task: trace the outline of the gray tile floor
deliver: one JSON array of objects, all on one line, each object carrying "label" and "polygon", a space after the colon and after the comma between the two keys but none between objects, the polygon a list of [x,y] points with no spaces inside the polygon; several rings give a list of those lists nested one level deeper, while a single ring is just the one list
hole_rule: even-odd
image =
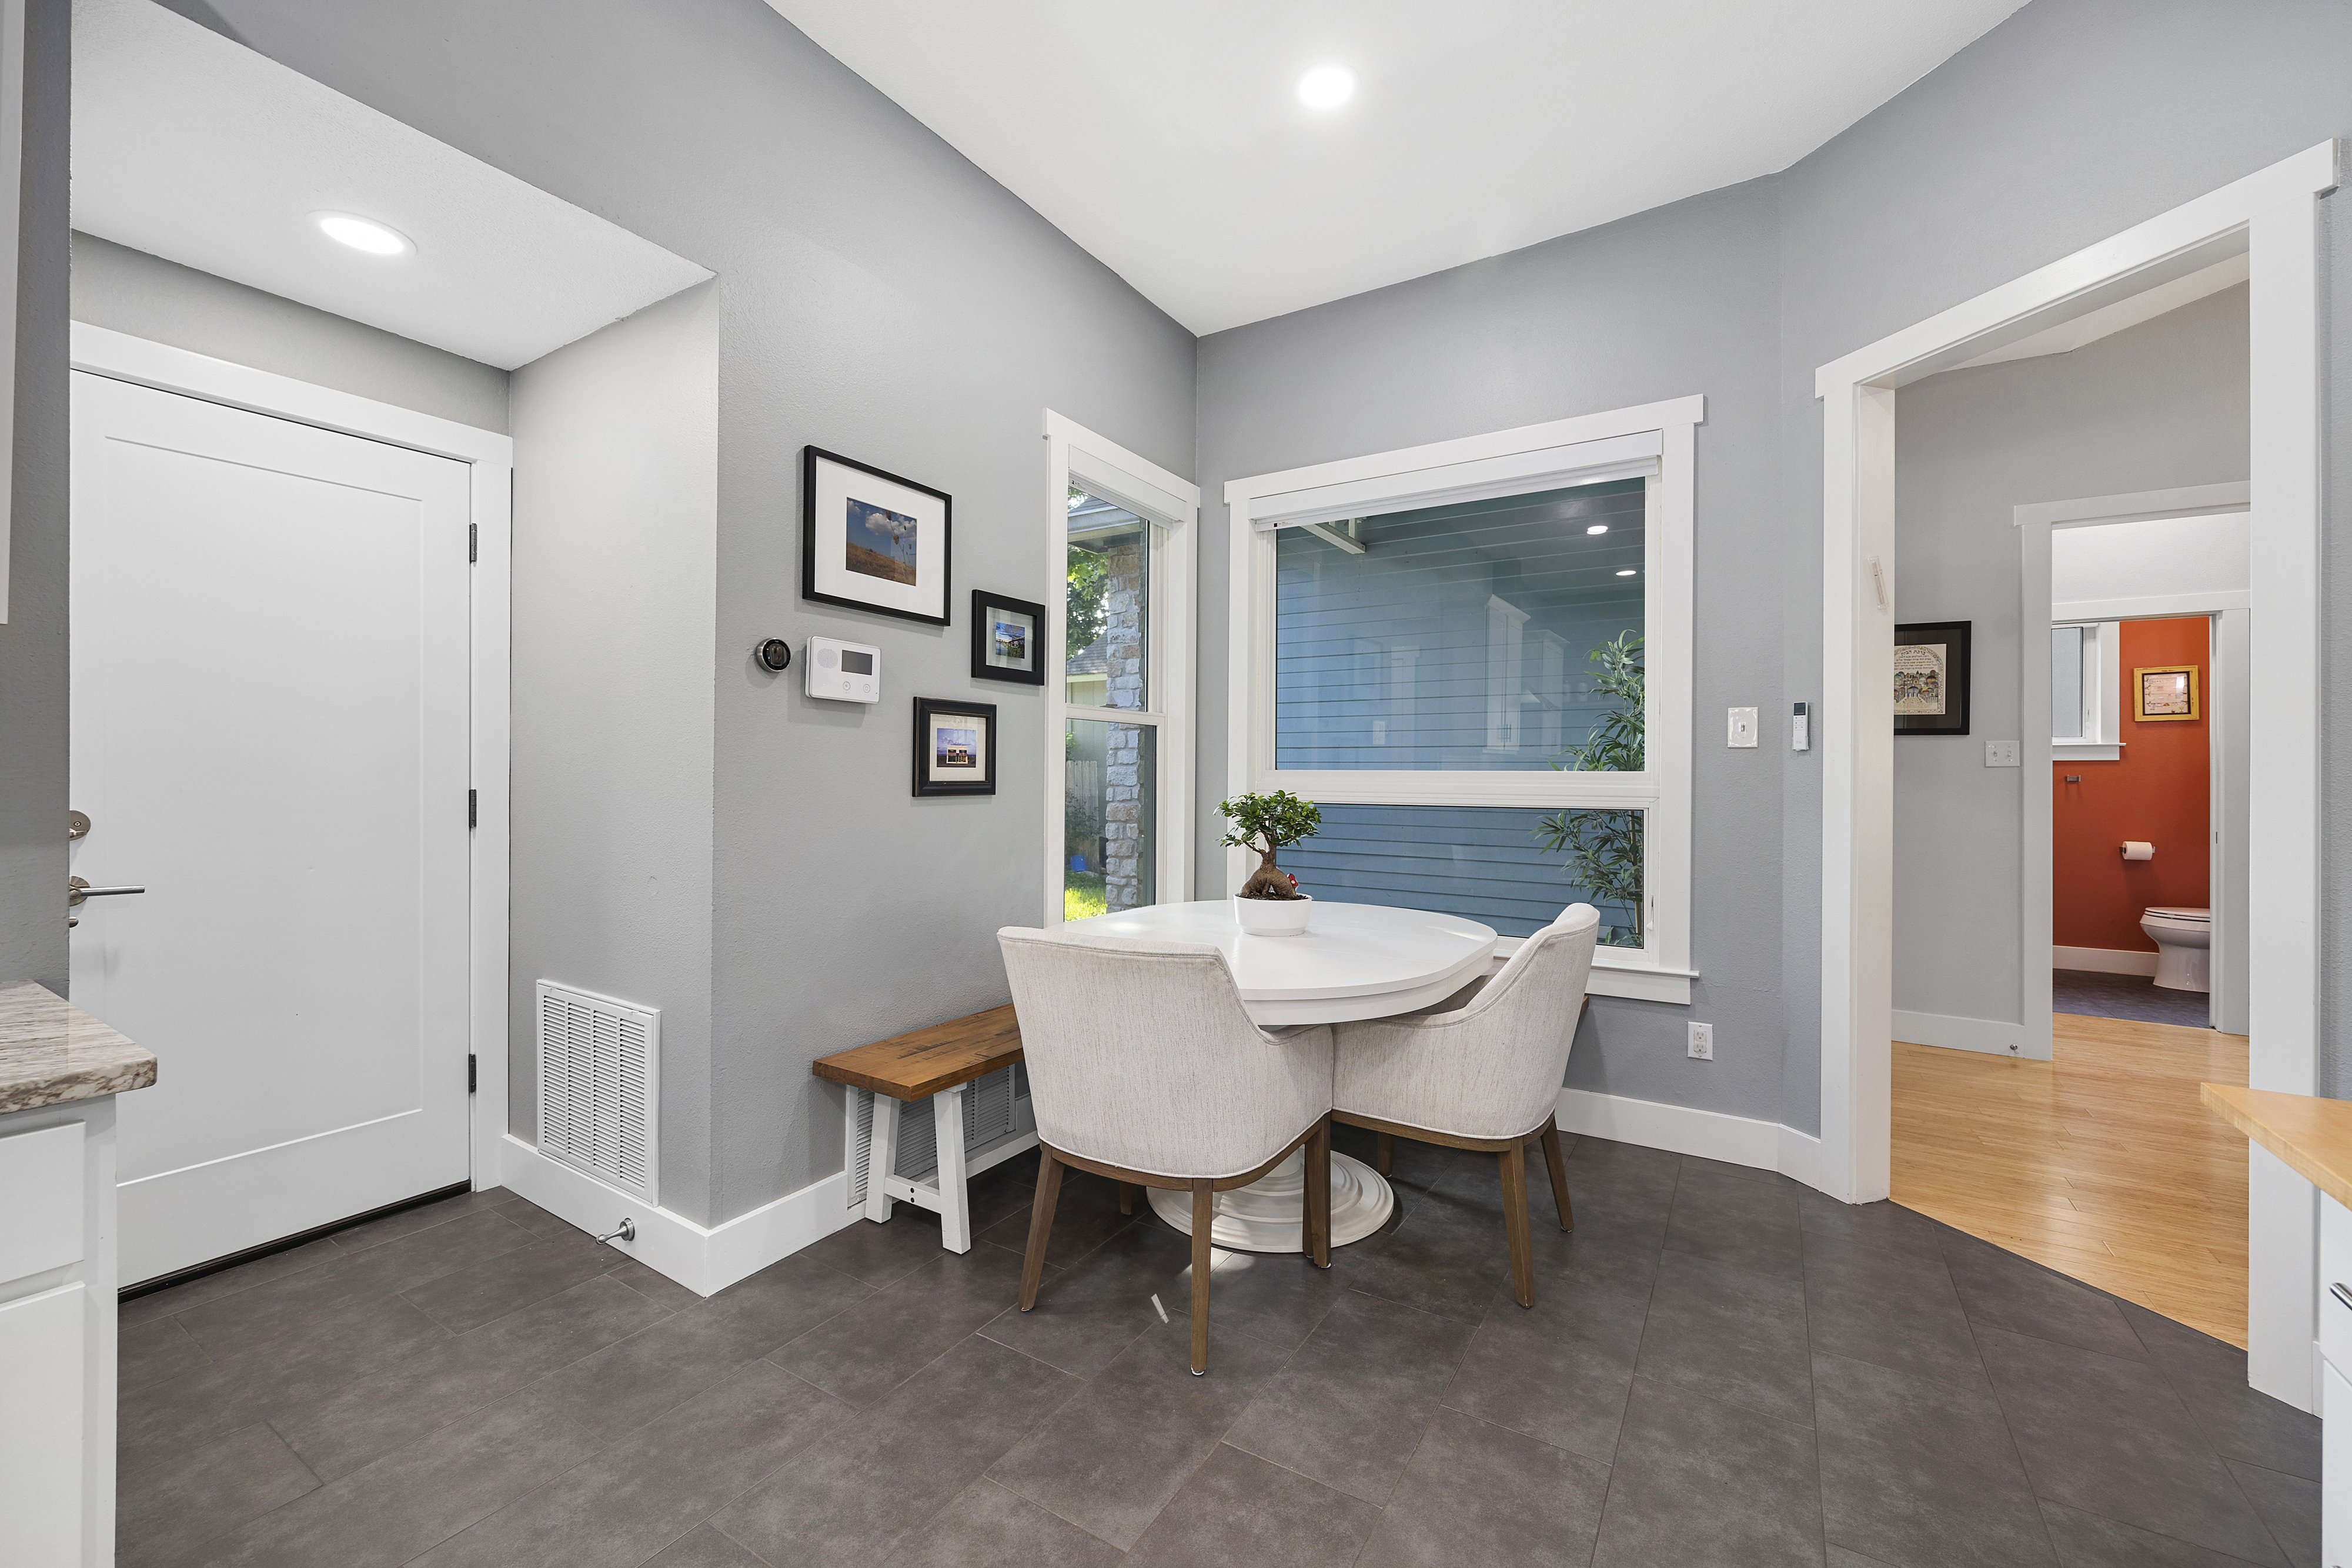
[{"label": "gray tile floor", "polygon": [[2054,1012],[2184,1026],[2203,1029],[2211,1027],[2208,994],[2158,988],[2151,977],[2058,969],[2053,972],[2053,1007]]},{"label": "gray tile floor", "polygon": [[[1835,1205],[1778,1176],[1587,1138],[1570,1142],[1575,1235],[1538,1227],[1538,1305],[1511,1302],[1492,1160],[1401,1144],[1398,1219],[1318,1273],[1296,1258],[1226,1256],[1214,1275],[1211,1375],[1186,1375],[1187,1243],[1151,1217],[1123,1220],[1108,1184],[1075,1175],[1066,1183],[1047,1284],[1034,1313],[1012,1312],[1029,1195],[1027,1162],[981,1183],[973,1250],[950,1256],[923,1214],[856,1226],[704,1301],[506,1192],[469,1195],[131,1303],[122,1313],[121,1563],[715,1568],[1328,1564],[1887,1565],[2312,1565],[2317,1557],[2318,1424],[2245,1388],[2242,1353],[1901,1208]],[[1533,1213],[1551,1213],[1539,1162],[1530,1162]]]}]

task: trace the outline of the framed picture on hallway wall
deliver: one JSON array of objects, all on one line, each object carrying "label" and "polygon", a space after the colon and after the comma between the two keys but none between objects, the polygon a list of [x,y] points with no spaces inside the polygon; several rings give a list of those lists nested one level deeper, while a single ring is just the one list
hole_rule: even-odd
[{"label": "framed picture on hallway wall", "polygon": [[1896,734],[1967,735],[1969,731],[1969,707],[1972,622],[1898,624],[1894,656],[1894,721]]},{"label": "framed picture on hallway wall", "polygon": [[1044,684],[1045,673],[1041,639],[1047,621],[1044,605],[1009,596],[976,590],[972,591],[971,675],[976,678],[1039,685]]},{"label": "framed picture on hallway wall", "polygon": [[804,447],[803,469],[803,592],[805,599],[944,626],[950,622],[951,498],[947,493],[812,446]]},{"label": "framed picture on hallway wall", "polygon": [[2193,721],[2200,717],[2198,665],[2135,668],[2136,717],[2141,722]]},{"label": "framed picture on hallway wall", "polygon": [[914,699],[913,795],[919,796],[996,794],[996,708],[993,705],[919,697]]}]

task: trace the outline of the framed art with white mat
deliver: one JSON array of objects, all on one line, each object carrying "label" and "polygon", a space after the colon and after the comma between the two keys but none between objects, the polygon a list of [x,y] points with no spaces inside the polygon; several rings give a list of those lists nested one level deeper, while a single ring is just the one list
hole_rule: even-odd
[{"label": "framed art with white mat", "polygon": [[947,493],[813,446],[804,447],[803,469],[803,592],[805,599],[944,626],[950,622],[951,498]]},{"label": "framed art with white mat", "polygon": [[996,708],[994,705],[919,697],[914,699],[913,794],[917,796],[992,795],[996,792]]},{"label": "framed art with white mat", "polygon": [[1042,640],[1047,624],[1044,605],[986,591],[973,590],[971,674],[975,678],[1042,685],[1045,678]]}]

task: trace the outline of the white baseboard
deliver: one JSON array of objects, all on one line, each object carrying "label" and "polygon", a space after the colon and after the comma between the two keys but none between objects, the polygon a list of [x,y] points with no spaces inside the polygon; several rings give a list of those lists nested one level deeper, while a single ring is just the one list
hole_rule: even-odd
[{"label": "white baseboard", "polygon": [[1820,1139],[1780,1124],[1670,1104],[1565,1088],[1559,1095],[1558,1123],[1562,1131],[1778,1172],[1836,1197],[1823,1163]]},{"label": "white baseboard", "polygon": [[2053,947],[2053,968],[2116,974],[2154,976],[2157,972],[2159,955],[2154,951],[2119,950],[2057,946]]},{"label": "white baseboard", "polygon": [[1893,1013],[1893,1039],[1908,1043],[1985,1053],[2018,1059],[2048,1060],[2049,1052],[2021,1023],[1895,1009]]},{"label": "white baseboard", "polygon": [[618,1249],[702,1295],[709,1295],[854,1222],[859,1216],[846,1207],[845,1175],[838,1173],[715,1227],[707,1227],[626,1194],[583,1172],[541,1155],[533,1145],[508,1134],[503,1142],[506,1186],[591,1234],[609,1233],[625,1216],[635,1221],[635,1239],[611,1243]]}]

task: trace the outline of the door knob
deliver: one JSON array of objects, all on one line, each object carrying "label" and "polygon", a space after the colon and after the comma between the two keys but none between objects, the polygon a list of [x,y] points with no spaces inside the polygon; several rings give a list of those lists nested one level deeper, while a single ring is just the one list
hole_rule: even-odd
[{"label": "door knob", "polygon": [[147,890],[141,886],[121,886],[93,887],[84,879],[77,875],[69,877],[68,906],[78,906],[89,897],[142,894]]}]

